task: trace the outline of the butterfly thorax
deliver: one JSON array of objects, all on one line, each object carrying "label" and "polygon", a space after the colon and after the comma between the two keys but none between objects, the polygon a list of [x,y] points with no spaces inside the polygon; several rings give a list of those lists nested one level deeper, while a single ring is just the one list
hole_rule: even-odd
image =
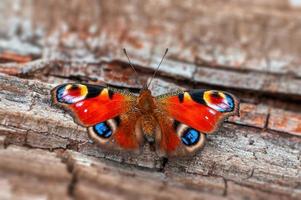
[{"label": "butterfly thorax", "polygon": [[140,93],[140,94],[137,100],[137,106],[141,113],[142,112],[144,114],[148,114],[153,113],[154,110],[156,106],[155,105],[154,98],[151,94],[151,91],[148,89],[143,89]]},{"label": "butterfly thorax", "polygon": [[151,91],[147,89],[143,89],[140,93],[140,94],[137,100],[137,106],[140,111],[142,114],[140,121],[142,130],[148,142],[154,142],[155,137],[154,134],[157,124],[156,118],[154,116],[154,111],[156,107],[154,98],[151,94]]}]

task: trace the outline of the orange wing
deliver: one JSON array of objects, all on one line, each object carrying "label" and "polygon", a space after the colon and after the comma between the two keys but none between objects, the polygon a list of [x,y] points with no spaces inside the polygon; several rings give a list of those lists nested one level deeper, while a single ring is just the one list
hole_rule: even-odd
[{"label": "orange wing", "polygon": [[54,103],[63,106],[66,110],[70,111],[74,118],[76,122],[83,126],[89,127],[94,125],[98,123],[115,117],[125,112],[129,109],[130,104],[133,100],[134,96],[126,95],[109,88],[94,85],[80,84],[64,84],[58,86],[52,90],[52,99]]},{"label": "orange wing", "polygon": [[183,155],[195,152],[204,145],[204,134],[210,134],[216,131],[226,117],[238,113],[239,107],[239,100],[231,94],[222,91],[206,90],[192,90],[190,91],[181,92],[170,94],[168,94],[157,97],[158,110],[157,113],[161,131],[161,139],[158,143],[160,150],[170,155]]},{"label": "orange wing", "polygon": [[88,134],[92,139],[103,146],[118,149],[118,148],[129,149],[136,149],[141,145],[140,136],[135,134],[135,119],[138,119],[139,113],[135,112],[133,108],[136,101],[136,97],[130,93],[127,93],[120,90],[95,85],[83,84],[76,84],[66,83],[68,84],[59,85],[51,91],[53,103],[62,107],[71,113],[75,121],[79,124],[88,128]]}]

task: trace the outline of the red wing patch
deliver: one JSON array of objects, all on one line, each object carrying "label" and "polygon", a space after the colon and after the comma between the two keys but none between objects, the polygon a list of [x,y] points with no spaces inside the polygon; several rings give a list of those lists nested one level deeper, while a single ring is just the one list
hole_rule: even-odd
[{"label": "red wing patch", "polygon": [[180,139],[172,126],[172,122],[168,122],[169,119],[167,118],[163,118],[163,116],[159,117],[159,123],[161,131],[161,139],[159,145],[159,147],[160,149],[168,154],[175,151],[178,147],[180,143]]},{"label": "red wing patch", "polygon": [[52,98],[54,103],[62,106],[66,109],[70,111],[74,118],[76,122],[86,127],[95,125],[96,124],[119,115],[127,111],[131,97],[125,95],[121,93],[116,92],[104,87],[92,85],[76,84],[64,84],[57,87],[52,90]]},{"label": "red wing patch", "polygon": [[136,117],[132,115],[127,115],[132,118],[130,122],[128,119],[123,119],[122,122],[116,131],[114,135],[114,139],[115,139],[118,145],[126,149],[138,149],[140,142],[141,144],[140,137],[135,134],[135,127],[137,119]]},{"label": "red wing patch", "polygon": [[218,91],[214,91],[208,90],[209,91],[199,90],[192,90],[194,91],[180,93],[176,95],[166,95],[158,98],[160,105],[161,109],[165,110],[172,118],[189,126],[203,133],[213,133],[218,127],[225,117],[232,115],[238,111],[238,101],[233,95],[226,93]]}]

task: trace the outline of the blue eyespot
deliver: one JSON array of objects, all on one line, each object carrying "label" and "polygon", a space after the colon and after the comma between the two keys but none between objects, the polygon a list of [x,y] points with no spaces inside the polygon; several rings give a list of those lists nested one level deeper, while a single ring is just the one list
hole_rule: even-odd
[{"label": "blue eyespot", "polygon": [[229,95],[226,94],[226,98],[228,106],[229,107],[225,108],[225,111],[228,112],[233,111],[234,106],[234,102],[233,98]]},{"label": "blue eyespot", "polygon": [[106,122],[101,122],[103,123],[96,124],[93,128],[95,133],[100,137],[104,138],[108,138],[112,135],[112,131],[110,127]]},{"label": "blue eyespot", "polygon": [[188,128],[183,134],[181,138],[182,142],[187,146],[191,146],[196,144],[199,140],[200,138],[200,134],[197,130],[190,128]]},{"label": "blue eyespot", "polygon": [[60,102],[64,102],[64,97],[63,99],[64,96],[65,86],[63,86],[57,89],[57,100]]}]

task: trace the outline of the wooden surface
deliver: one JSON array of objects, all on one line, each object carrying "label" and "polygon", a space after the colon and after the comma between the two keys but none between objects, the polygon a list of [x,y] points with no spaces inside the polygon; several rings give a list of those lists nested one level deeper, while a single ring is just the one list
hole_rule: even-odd
[{"label": "wooden surface", "polygon": [[[225,199],[301,199],[301,92],[300,27],[301,9],[292,1],[279,0],[259,1],[232,0],[228,1],[131,1],[92,1],[88,4],[82,1],[13,1],[5,0],[0,3],[0,79],[0,199]],[[171,50],[151,86],[154,96],[181,88],[210,88],[227,90],[238,96],[242,100],[240,116],[230,118],[215,135],[210,135],[204,149],[191,159],[161,159],[145,145],[143,154],[138,156],[119,152],[104,151],[89,141],[85,129],[75,124],[69,114],[51,106],[49,90],[60,83],[78,81],[94,83],[106,83],[138,91],[142,84],[150,78],[166,47]],[[126,47],[140,77],[135,76],[122,52],[122,47]]]}]

